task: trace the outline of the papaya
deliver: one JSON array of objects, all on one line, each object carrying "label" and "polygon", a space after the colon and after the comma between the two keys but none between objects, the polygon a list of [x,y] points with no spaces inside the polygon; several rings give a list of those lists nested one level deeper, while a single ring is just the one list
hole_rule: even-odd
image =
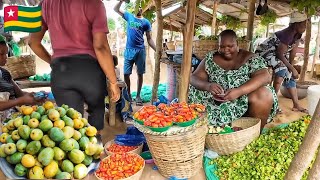
[{"label": "papaya", "polygon": [[38,158],[39,161],[42,165],[47,166],[48,166],[51,161],[53,160],[54,156],[54,150],[52,148],[48,147],[44,149],[39,153]]}]

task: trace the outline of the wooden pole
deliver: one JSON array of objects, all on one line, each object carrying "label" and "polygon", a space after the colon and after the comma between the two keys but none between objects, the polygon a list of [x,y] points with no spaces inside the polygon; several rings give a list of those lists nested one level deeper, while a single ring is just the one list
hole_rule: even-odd
[{"label": "wooden pole", "polygon": [[311,22],[310,18],[307,20],[306,29],[305,45],[304,52],[304,61],[301,71],[300,75],[299,82],[303,82],[305,81],[305,77],[307,70],[308,63],[309,59],[309,50],[310,46],[311,32]]},{"label": "wooden pole", "polygon": [[253,34],[254,26],[253,28],[254,22],[254,18],[255,6],[256,0],[250,0],[249,7],[248,17],[247,28],[247,34],[246,38],[249,42],[250,40],[250,49],[251,51],[252,44]]},{"label": "wooden pole", "polygon": [[190,78],[191,68],[192,48],[192,44],[194,32],[196,6],[197,0],[188,0],[187,3],[186,7],[187,15],[185,27],[183,31],[183,61],[181,67],[181,76],[179,88],[179,101],[182,102],[187,102],[189,82]]},{"label": "wooden pole", "polygon": [[320,143],[320,137],[319,139],[320,133],[320,99],[311,120],[305,136],[299,148],[299,149],[291,163],[284,179],[285,180],[300,180],[302,177],[305,171],[309,166],[315,155]]},{"label": "wooden pole", "polygon": [[319,50],[320,42],[320,19],[319,17],[318,28],[318,29],[316,41],[315,53],[313,59],[311,71],[312,77],[315,77],[316,76],[315,69],[314,70],[316,62],[319,60],[319,52],[320,48]]},{"label": "wooden pole", "polygon": [[163,24],[162,9],[161,0],[154,0],[155,2],[157,18],[158,27],[157,30],[156,49],[155,66],[154,77],[152,93],[152,103],[156,101],[157,99],[158,88],[160,77],[160,60],[162,53],[162,44],[163,28]]},{"label": "wooden pole", "polygon": [[269,27],[270,29],[269,24],[265,27],[267,28],[266,31],[266,38],[270,37],[269,36]]},{"label": "wooden pole", "polygon": [[214,0],[213,11],[212,28],[211,26],[211,35],[215,35],[216,29],[217,12],[218,4],[218,0]]}]

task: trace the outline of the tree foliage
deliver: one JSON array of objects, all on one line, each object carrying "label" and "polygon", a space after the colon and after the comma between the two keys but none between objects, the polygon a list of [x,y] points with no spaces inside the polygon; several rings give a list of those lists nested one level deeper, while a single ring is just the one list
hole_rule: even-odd
[{"label": "tree foliage", "polygon": [[116,29],[116,23],[114,19],[112,18],[108,18],[108,27],[109,31],[115,31]]}]

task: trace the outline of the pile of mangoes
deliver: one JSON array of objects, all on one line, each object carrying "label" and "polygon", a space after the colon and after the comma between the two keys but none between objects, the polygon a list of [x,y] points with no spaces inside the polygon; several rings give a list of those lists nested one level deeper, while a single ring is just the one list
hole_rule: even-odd
[{"label": "pile of mangoes", "polygon": [[83,118],[81,114],[72,108],[65,105],[56,108],[52,102],[48,101],[41,106],[20,106],[20,116],[14,117],[2,126],[2,133],[0,137],[1,146],[0,147],[0,157],[5,158],[14,167],[14,171],[17,176],[26,177],[29,179],[45,179],[43,178],[69,179],[73,178],[78,179],[84,178],[88,172],[87,166],[91,164],[94,159],[99,159],[100,155],[103,150],[103,146],[98,144],[96,136],[98,130],[94,127],[89,125],[87,119]]}]

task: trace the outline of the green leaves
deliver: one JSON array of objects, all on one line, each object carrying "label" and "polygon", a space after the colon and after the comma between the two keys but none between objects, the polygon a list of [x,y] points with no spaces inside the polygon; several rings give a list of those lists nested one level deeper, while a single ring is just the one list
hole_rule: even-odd
[{"label": "green leaves", "polygon": [[315,15],[320,5],[320,1],[316,0],[291,0],[290,4],[292,8],[296,8],[301,12],[306,12],[307,15],[311,16]]},{"label": "green leaves", "polygon": [[274,11],[269,9],[265,14],[261,15],[261,25],[266,26],[270,24],[275,22],[278,16],[277,15]]},{"label": "green leaves", "polygon": [[226,15],[222,15],[220,19],[222,24],[226,25],[227,29],[231,29],[236,30],[241,28],[242,26],[240,19],[236,18],[232,16]]}]

